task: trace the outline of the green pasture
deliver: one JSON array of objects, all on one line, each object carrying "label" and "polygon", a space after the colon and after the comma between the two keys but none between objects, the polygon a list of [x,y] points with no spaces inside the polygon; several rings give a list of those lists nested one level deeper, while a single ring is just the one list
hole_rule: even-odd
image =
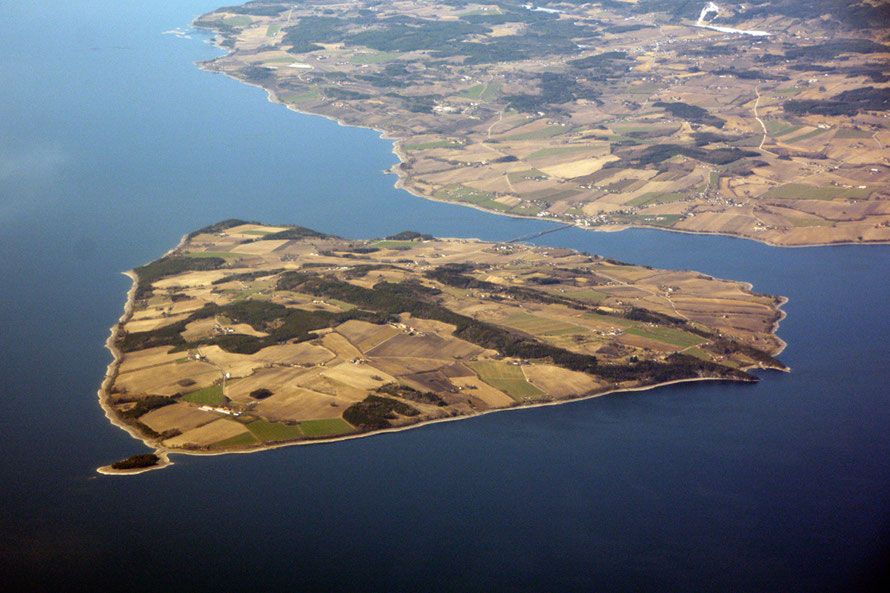
[{"label": "green pasture", "polygon": [[439,190],[434,195],[436,198],[473,204],[489,209],[505,211],[510,210],[510,207],[495,201],[495,195],[489,192],[478,190],[459,184],[451,184]]},{"label": "green pasture", "polygon": [[495,83],[480,83],[469,88],[458,95],[459,97],[466,98],[473,100],[491,101],[497,97],[499,84]]},{"label": "green pasture", "polygon": [[229,26],[238,27],[243,27],[251,24],[253,21],[250,17],[245,15],[237,16],[226,17],[222,19],[223,23]]},{"label": "green pasture", "polygon": [[320,91],[317,85],[316,85],[301,93],[282,93],[278,95],[280,100],[285,103],[297,105],[317,101],[320,97]]},{"label": "green pasture", "polygon": [[526,380],[520,366],[496,362],[477,362],[470,365],[479,376],[482,381],[506,393],[518,401],[540,399],[545,398],[546,394]]},{"label": "green pasture", "polygon": [[711,354],[704,350],[698,347],[694,347],[684,351],[684,354],[686,354],[702,360],[711,361]]},{"label": "green pasture", "polygon": [[397,52],[390,52],[382,51],[369,54],[357,54],[351,57],[349,61],[354,64],[374,64],[394,60],[400,57],[402,55]]},{"label": "green pasture", "polygon": [[508,213],[523,216],[531,216],[535,215],[543,209],[538,206],[519,204],[511,209]]},{"label": "green pasture", "polygon": [[615,221],[631,224],[642,224],[656,226],[669,226],[684,218],[682,215],[670,214],[648,215],[644,213],[639,215],[616,216]]},{"label": "green pasture", "polygon": [[586,290],[576,291],[571,292],[559,293],[553,290],[551,294],[555,294],[569,298],[595,304],[599,304],[600,303],[611,295],[607,294],[607,293],[591,289]]},{"label": "green pasture", "polygon": [[406,150],[421,150],[450,147],[456,145],[457,143],[451,140],[438,140],[424,143],[412,144],[403,144],[402,148]]},{"label": "green pasture", "polygon": [[188,257],[199,258],[221,258],[227,260],[227,261],[241,259],[247,257],[245,254],[230,252],[226,252],[207,251],[203,252],[191,252],[183,254]]},{"label": "green pasture", "polygon": [[625,203],[628,205],[639,207],[649,206],[673,202],[681,200],[687,197],[686,195],[678,193],[647,192]]},{"label": "green pasture", "polygon": [[774,137],[778,137],[786,135],[798,130],[804,126],[789,123],[782,120],[768,120],[764,122],[768,135]]},{"label": "green pasture", "polygon": [[328,419],[310,420],[300,422],[300,427],[304,435],[308,437],[318,437],[335,436],[349,433],[355,431],[354,427],[345,421],[339,418]]},{"label": "green pasture", "polygon": [[770,92],[774,95],[781,96],[792,95],[797,93],[802,90],[802,87],[790,87],[782,89],[776,89]]},{"label": "green pasture", "polygon": [[558,187],[551,187],[530,192],[523,194],[526,199],[531,200],[542,200],[552,202],[556,202],[577,195],[579,192],[573,189],[561,189]]},{"label": "green pasture", "polygon": [[509,326],[531,334],[544,336],[549,335],[563,335],[590,332],[587,328],[557,320],[524,313],[518,313],[497,321],[498,324]]},{"label": "green pasture", "polygon": [[862,189],[856,188],[846,188],[834,186],[816,186],[799,183],[790,183],[771,188],[764,195],[764,197],[777,199],[803,199],[830,200],[839,198],[866,199],[872,190],[869,188]]},{"label": "green pasture", "polygon": [[554,137],[566,134],[575,130],[576,129],[566,126],[549,126],[538,130],[511,135],[501,138],[502,141],[516,141],[540,139]]},{"label": "green pasture", "polygon": [[462,18],[468,16],[481,16],[500,15],[504,14],[502,10],[498,7],[491,8],[481,8],[473,10],[458,14],[457,17]]},{"label": "green pasture", "polygon": [[413,241],[383,240],[382,240],[370,244],[374,247],[396,249],[401,249],[412,248],[418,245],[420,243]]},{"label": "green pasture", "polygon": [[839,128],[833,138],[842,139],[862,139],[871,138],[874,134],[871,132],[866,130],[855,128]]},{"label": "green pasture", "polygon": [[245,446],[257,444],[257,440],[251,433],[247,432],[217,442],[210,445],[210,448],[221,448]]},{"label": "green pasture", "polygon": [[621,327],[631,327],[637,324],[637,322],[620,317],[611,315],[605,315],[592,312],[583,314],[584,317]]},{"label": "green pasture", "polygon": [[793,217],[789,216],[784,218],[793,224],[793,226],[798,227],[830,226],[835,223],[832,221],[819,218],[803,217]]},{"label": "green pasture", "polygon": [[545,178],[548,176],[540,170],[532,168],[532,169],[508,173],[507,177],[510,183],[520,183],[524,181],[533,179],[537,177],[541,177]]},{"label": "green pasture", "polygon": [[548,157],[575,153],[590,150],[590,146],[562,146],[558,147],[554,147],[537,150],[524,158],[527,160],[539,159]]},{"label": "green pasture", "polygon": [[224,405],[225,401],[222,385],[218,384],[213,386],[197,390],[186,394],[182,396],[182,400],[201,405],[218,406]]},{"label": "green pasture", "polygon": [[653,327],[639,326],[627,328],[626,333],[631,334],[650,339],[685,348],[698,345],[707,341],[705,338],[675,328],[665,327]]},{"label": "green pasture", "polygon": [[822,128],[817,128],[801,135],[783,140],[787,143],[792,143],[804,141],[812,138],[822,134],[828,131],[828,129]]},{"label": "green pasture", "polygon": [[302,437],[303,433],[299,425],[290,425],[281,423],[271,422],[262,419],[258,419],[246,425],[249,431],[259,440],[267,443],[293,440]]}]

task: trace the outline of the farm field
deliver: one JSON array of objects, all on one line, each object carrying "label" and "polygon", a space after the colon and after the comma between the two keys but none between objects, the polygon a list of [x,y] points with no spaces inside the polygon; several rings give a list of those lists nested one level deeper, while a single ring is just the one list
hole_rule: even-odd
[{"label": "farm field", "polygon": [[[782,298],[752,293],[746,285],[691,273],[651,269],[561,249],[460,239],[442,240],[408,231],[392,237],[355,241],[296,227],[269,227],[230,219],[194,233],[170,254],[134,270],[137,281],[125,318],[113,331],[116,356],[101,400],[110,416],[160,451],[200,454],[251,450],[291,443],[352,436],[509,407],[592,396],[619,388],[655,385],[666,381],[705,378],[754,381],[746,367],[785,368],[774,356],[784,345],[773,333],[781,315]],[[192,257],[194,253],[233,254],[248,248],[252,258]],[[175,302],[184,313],[146,318]]]},{"label": "farm field", "polygon": [[480,362],[470,365],[472,369],[476,371],[481,380],[509,395],[519,402],[543,399],[546,394],[536,387],[529,383],[519,366],[506,363],[490,362]]},{"label": "farm field", "polygon": [[[521,5],[488,6],[467,0],[442,3],[309,0],[292,6],[284,3],[259,10],[229,6],[197,18],[193,25],[214,31],[229,54],[203,63],[202,67],[266,89],[271,99],[302,111],[380,130],[395,139],[400,186],[417,195],[515,216],[543,218],[606,232],[636,226],[738,236],[780,246],[890,242],[890,123],[890,38],[879,24],[887,20],[879,4],[840,0],[850,8],[823,11],[814,3],[765,2],[723,5],[699,22],[702,5],[677,2],[543,3],[544,11]],[[271,243],[192,254],[234,260],[279,247]],[[404,249],[400,240],[377,244],[381,248]]]}]

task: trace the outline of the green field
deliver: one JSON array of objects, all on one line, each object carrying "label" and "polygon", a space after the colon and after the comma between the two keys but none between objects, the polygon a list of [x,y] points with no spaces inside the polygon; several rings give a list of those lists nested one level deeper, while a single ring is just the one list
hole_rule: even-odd
[{"label": "green field", "polygon": [[[687,197],[686,195],[678,193],[669,193],[647,192],[627,202],[626,205],[639,207],[657,205],[681,200]],[[716,175],[713,171],[710,175]]]},{"label": "green field", "polygon": [[707,341],[706,338],[677,329],[666,327],[647,327],[631,327],[625,330],[627,333],[685,348],[692,346],[696,346]]},{"label": "green field", "polygon": [[[560,189],[557,187],[552,187],[525,193],[524,196],[529,200],[541,200],[553,202],[563,200],[578,194],[579,192],[573,189]],[[582,216],[584,211],[579,211]]]},{"label": "green field", "polygon": [[547,157],[575,153],[590,150],[590,146],[564,146],[560,147],[554,147],[537,150],[524,158],[528,160],[538,159]]},{"label": "green field", "polygon": [[509,173],[508,172],[507,177],[510,183],[519,183],[528,180],[536,179],[536,177],[547,178],[546,174],[536,169],[531,169]]},{"label": "green field", "polygon": [[539,206],[531,205],[524,205],[520,204],[508,211],[510,212],[508,213],[523,216],[534,216],[543,209]]},{"label": "green field", "polygon": [[300,422],[300,427],[306,437],[318,437],[333,436],[350,433],[355,431],[354,427],[345,421],[339,418],[333,419],[325,419],[304,421]]},{"label": "green field", "polygon": [[585,290],[561,293],[556,291],[546,291],[558,295],[573,299],[580,300],[590,303],[597,304],[601,302],[610,296],[609,294],[599,291],[591,289]]},{"label": "green field", "polygon": [[222,20],[225,25],[237,27],[243,27],[251,24],[253,21],[249,16],[244,15],[240,16],[225,17]]},{"label": "green field", "polygon": [[495,201],[495,195],[489,192],[477,190],[471,188],[460,184],[451,184],[435,192],[434,197],[447,200],[463,202],[477,205],[481,207],[497,210],[505,211],[510,210],[510,207]]},{"label": "green field", "polygon": [[834,186],[815,186],[799,183],[791,183],[771,188],[763,197],[779,199],[805,199],[828,200],[839,198],[866,199],[872,190],[868,188],[863,189],[853,188],[846,188]]},{"label": "green field", "polygon": [[272,37],[276,36],[279,32],[282,26],[275,24],[268,26],[266,33],[267,38],[268,37]]},{"label": "green field", "polygon": [[468,16],[481,16],[500,15],[504,14],[502,9],[496,7],[491,8],[481,8],[465,12],[458,15],[458,17],[462,18]]},{"label": "green field", "polygon": [[243,433],[217,442],[210,445],[210,448],[217,448],[234,447],[247,446],[257,444],[257,439],[250,433]]},{"label": "green field", "polygon": [[462,92],[457,96],[474,100],[490,101],[496,98],[498,93],[498,85],[495,83],[480,83]]},{"label": "green field", "polygon": [[496,323],[524,331],[531,334],[544,336],[549,335],[564,335],[588,333],[588,329],[584,327],[567,323],[557,320],[533,315],[525,313],[517,313],[506,318],[498,320]]},{"label": "green field", "polygon": [[237,295],[233,298],[232,302],[238,302],[249,299],[261,292],[272,288],[276,285],[274,280],[264,280],[253,283],[247,290],[237,291]]},{"label": "green field", "polygon": [[349,61],[354,64],[373,64],[393,60],[398,58],[402,55],[397,52],[387,52],[383,51],[369,54],[358,54],[351,57]]},{"label": "green field", "polygon": [[183,395],[182,400],[201,405],[222,406],[225,402],[222,385],[218,384]]},{"label": "green field", "polygon": [[421,150],[450,147],[456,145],[457,143],[451,140],[440,140],[423,143],[413,144],[405,144],[401,147],[406,150]]},{"label": "green field", "polygon": [[504,141],[514,141],[540,139],[553,137],[566,134],[571,132],[575,129],[567,126],[549,126],[544,128],[530,132],[522,133],[504,137],[499,140]]},{"label": "green field", "polygon": [[778,137],[789,134],[802,128],[804,126],[792,124],[781,120],[768,120],[764,122],[769,136]]},{"label": "green field", "polygon": [[583,315],[584,317],[621,327],[631,327],[637,324],[637,322],[616,316],[599,314],[591,312]]},{"label": "green field", "polygon": [[326,302],[334,305],[344,311],[349,311],[355,309],[356,307],[355,305],[347,302],[331,298],[326,298]]},{"label": "green field", "polygon": [[292,440],[302,437],[303,433],[299,425],[291,425],[266,421],[261,418],[246,425],[248,429],[257,439],[267,443],[272,442],[278,442]]},{"label": "green field", "polygon": [[319,100],[320,96],[320,91],[317,85],[316,85],[301,93],[282,93],[278,95],[278,99],[284,103],[298,105],[304,103],[314,102]]},{"label": "green field", "polygon": [[697,347],[695,347],[684,351],[684,355],[685,354],[704,360],[710,361],[712,357],[708,352]]},{"label": "green field", "polygon": [[802,87],[790,87],[788,88],[771,90],[771,94],[780,96],[791,95],[795,94],[800,91],[803,90]]},{"label": "green field", "polygon": [[413,241],[384,240],[383,240],[371,243],[371,246],[374,247],[396,249],[405,249],[412,248],[420,244],[420,243]]},{"label": "green field", "polygon": [[759,147],[762,136],[761,134],[755,134],[753,135],[747,136],[740,139],[728,142],[729,145],[741,148],[746,148]]},{"label": "green field", "polygon": [[506,393],[518,401],[542,399],[547,395],[526,380],[520,366],[505,363],[493,362],[478,362],[469,364],[479,376],[482,381]]},{"label": "green field", "polygon": [[793,226],[800,227],[827,226],[834,224],[834,221],[819,218],[801,217],[793,217],[789,216],[784,218],[793,224]]},{"label": "green field", "polygon": [[835,133],[834,138],[843,139],[861,139],[870,138],[874,135],[869,131],[856,128],[841,128]]},{"label": "green field", "polygon": [[786,139],[784,142],[789,143],[799,142],[804,141],[824,133],[828,131],[828,129],[822,128],[817,128],[801,135]]},{"label": "green field", "polygon": [[639,214],[641,215],[618,216],[614,217],[616,221],[631,224],[640,224],[656,226],[669,226],[684,218],[682,215],[671,214],[653,215]]},{"label": "green field", "polygon": [[241,259],[248,256],[244,254],[229,252],[222,252],[207,251],[203,252],[191,252],[183,254],[188,257],[199,258],[222,258],[228,261],[231,260]]}]

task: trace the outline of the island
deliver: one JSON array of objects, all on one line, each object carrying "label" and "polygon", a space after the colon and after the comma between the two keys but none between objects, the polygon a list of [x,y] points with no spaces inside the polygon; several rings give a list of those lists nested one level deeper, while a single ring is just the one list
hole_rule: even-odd
[{"label": "island", "polygon": [[754,293],[748,284],[716,279],[696,272],[657,270],[565,249],[534,246],[517,241],[498,243],[467,239],[441,239],[410,231],[375,240],[349,240],[297,226],[274,226],[229,219],[189,234],[170,253],[129,273],[133,280],[125,312],[107,342],[114,355],[99,397],[109,419],[155,450],[100,469],[104,473],[133,473],[169,466],[169,453],[218,454],[351,438],[520,407],[544,405],[679,382],[700,380],[757,381],[750,368],[788,370],[776,357],[785,345],[774,333],[783,315],[781,297]]},{"label": "island", "polygon": [[267,90],[271,99],[297,111],[323,115],[348,125],[377,129],[396,142],[398,184],[413,194],[513,216],[538,217],[602,231],[645,226],[684,232],[728,234],[782,246],[848,243],[878,243],[890,241],[890,163],[888,159],[890,96],[889,4],[858,0],[758,0],[743,3],[681,2],[674,0],[520,2],[332,0],[262,0],[220,9],[195,20],[194,26],[211,30],[228,54],[200,65]]}]

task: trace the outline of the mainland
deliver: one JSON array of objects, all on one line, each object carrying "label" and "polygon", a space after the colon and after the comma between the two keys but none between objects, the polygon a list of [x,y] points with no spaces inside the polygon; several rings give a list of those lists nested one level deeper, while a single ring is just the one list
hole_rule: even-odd
[{"label": "mainland", "polygon": [[780,246],[890,242],[890,119],[890,3],[861,0],[759,0],[717,3],[682,0],[547,1],[532,3],[501,1],[262,0],[220,9],[198,18],[193,25],[213,31],[227,55],[202,63],[202,67],[266,89],[271,99],[297,111],[322,115],[346,124],[376,129],[395,139],[400,186],[416,195],[512,216],[535,217],[602,231],[644,226],[680,232],[727,234]]}]

